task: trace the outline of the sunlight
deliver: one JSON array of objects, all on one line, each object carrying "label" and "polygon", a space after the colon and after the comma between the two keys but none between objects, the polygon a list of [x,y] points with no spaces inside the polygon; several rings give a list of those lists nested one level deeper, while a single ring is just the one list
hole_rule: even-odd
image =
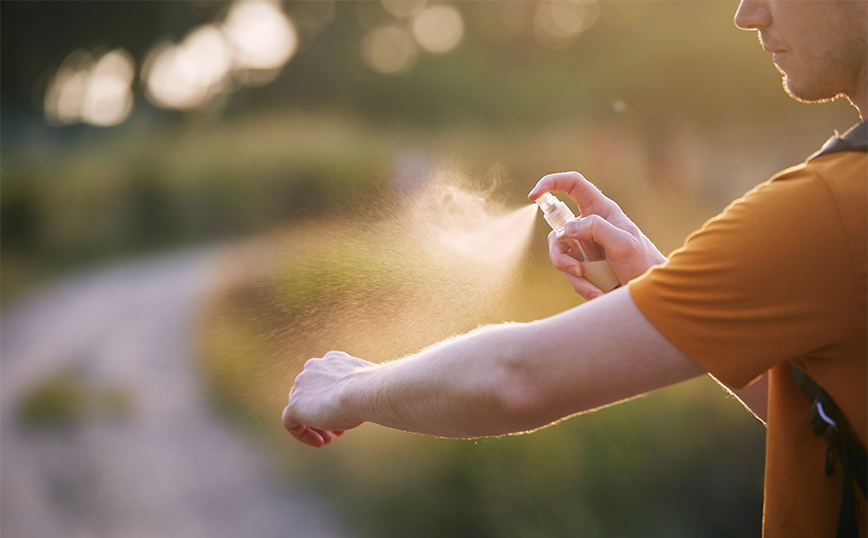
[{"label": "sunlight", "polygon": [[78,50],[69,55],[58,70],[50,84],[46,93],[45,102],[46,119],[50,122],[62,125],[74,123],[78,120],[83,99],[87,80],[86,72],[92,64],[92,59],[89,54],[82,50]]},{"label": "sunlight", "polygon": [[129,116],[133,106],[133,99],[131,86],[135,72],[134,61],[125,49],[116,49],[103,55],[97,61],[87,52],[80,50],[73,52],[63,63],[49,85],[44,102],[46,118],[50,123],[65,125],[82,122],[96,126],[105,127],[120,124]]},{"label": "sunlight", "polygon": [[464,21],[459,11],[451,5],[441,4],[427,7],[414,17],[412,23],[413,34],[418,44],[427,51],[433,53],[445,53],[455,48],[464,36]]},{"label": "sunlight", "polygon": [[119,124],[127,118],[132,110],[133,100],[131,84],[135,74],[134,61],[128,53],[120,48],[103,56],[95,65],[90,75],[82,105],[81,116],[84,122],[99,126],[110,126]]},{"label": "sunlight", "polygon": [[396,17],[402,18],[411,17],[420,13],[427,3],[427,0],[381,0],[383,7],[390,13]]},{"label": "sunlight", "polygon": [[152,50],[145,62],[142,79],[146,81],[147,95],[154,104],[165,108],[188,109],[207,104],[209,100],[227,91],[227,78],[232,68],[232,52],[222,32],[216,26],[208,24],[191,31],[180,45],[161,44]]},{"label": "sunlight", "polygon": [[195,60],[186,47],[163,44],[157,46],[147,57],[143,70],[142,77],[146,82],[146,93],[149,99],[156,105],[163,108],[186,109],[197,107],[203,103],[208,95],[210,88],[201,77]]},{"label": "sunlight", "polygon": [[163,43],[155,47],[147,56],[142,73],[148,98],[158,107],[176,109],[200,109],[223,105],[221,99],[233,90],[233,82],[251,86],[260,86],[272,82],[296,51],[298,43],[296,28],[276,4],[264,1],[237,1],[230,9],[224,22],[218,25],[206,24],[191,31],[179,45]]},{"label": "sunlight", "polygon": [[573,44],[581,33],[589,29],[596,21],[599,15],[599,6],[595,0],[545,0],[538,4],[533,20],[534,34],[538,41],[545,46],[552,49],[559,49],[566,48]]},{"label": "sunlight", "polygon": [[376,71],[386,74],[396,74],[405,71],[417,57],[418,51],[416,44],[406,29],[398,26],[384,26],[376,29],[368,33],[363,41],[361,50],[363,59],[367,65]]},{"label": "sunlight", "polygon": [[223,34],[216,26],[210,24],[197,28],[189,34],[184,43],[185,54],[189,55],[189,59],[193,63],[201,85],[208,87],[217,86],[223,81],[232,68],[232,51]]},{"label": "sunlight", "polygon": [[235,50],[234,59],[235,67],[241,69],[251,69],[270,70],[282,68],[297,51],[298,39],[295,27],[276,2],[256,1],[238,1],[234,3],[228,14],[222,30]]}]

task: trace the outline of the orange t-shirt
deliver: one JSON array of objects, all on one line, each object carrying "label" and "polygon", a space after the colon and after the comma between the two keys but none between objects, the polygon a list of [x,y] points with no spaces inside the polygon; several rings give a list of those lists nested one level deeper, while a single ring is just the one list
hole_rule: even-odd
[{"label": "orange t-shirt", "polygon": [[[796,384],[787,361],[794,362],[828,392],[842,410],[864,448],[868,426],[868,328],[866,294],[866,252],[868,248],[868,155],[863,152],[840,152],[820,156],[780,173],[751,191],[689,237],[665,265],[654,268],[630,283],[631,296],[642,313],[664,337],[721,381],[739,389],[770,370],[763,534],[766,538],[835,537],[839,517],[842,486],[841,462],[836,461],[837,472],[826,478],[824,471],[826,440],[812,434],[809,424],[810,404]],[[866,537],[866,499],[854,484],[860,535]]]}]

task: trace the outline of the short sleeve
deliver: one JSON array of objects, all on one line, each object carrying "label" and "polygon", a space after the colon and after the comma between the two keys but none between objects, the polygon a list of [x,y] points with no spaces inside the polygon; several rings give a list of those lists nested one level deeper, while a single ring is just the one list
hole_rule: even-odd
[{"label": "short sleeve", "polygon": [[680,249],[673,253],[668,263],[652,269],[630,283],[630,292],[638,308],[664,337],[724,383],[740,389],[781,361],[810,354],[843,338],[854,317],[847,305],[854,301],[847,244],[836,204],[824,181],[802,166],[784,172],[748,193],[691,235]]}]

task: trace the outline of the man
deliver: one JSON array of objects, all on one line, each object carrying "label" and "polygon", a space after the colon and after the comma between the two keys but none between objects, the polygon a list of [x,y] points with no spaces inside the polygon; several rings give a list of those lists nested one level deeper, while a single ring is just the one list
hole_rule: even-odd
[{"label": "man", "polygon": [[[282,422],[293,436],[312,447],[328,444],[334,436],[367,421],[398,429],[448,437],[490,436],[536,429],[568,416],[709,373],[732,388],[768,427],[764,535],[768,537],[832,537],[846,518],[864,538],[866,501],[844,470],[825,476],[827,440],[813,435],[807,421],[813,407],[798,388],[790,363],[810,374],[831,396],[841,411],[838,425],[864,450],[868,426],[866,276],[868,158],[865,153],[866,122],[840,140],[829,141],[826,151],[762,184],[703,226],[667,261],[619,208],[576,172],[546,175],[528,195],[532,201],[546,192],[567,192],[585,216],[566,231],[578,239],[599,241],[623,286],[605,295],[582,277],[582,268],[550,237],[551,259],[588,303],[541,321],[487,327],[397,361],[377,365],[336,351],[308,362],[292,389]],[[758,31],[761,43],[783,75],[786,91],[796,99],[817,102],[845,95],[865,119],[868,114],[868,3],[861,1],[742,0],[734,20],[740,28]],[[844,517],[842,497],[855,490],[854,514]],[[841,457],[832,450],[831,462],[840,469]]]}]

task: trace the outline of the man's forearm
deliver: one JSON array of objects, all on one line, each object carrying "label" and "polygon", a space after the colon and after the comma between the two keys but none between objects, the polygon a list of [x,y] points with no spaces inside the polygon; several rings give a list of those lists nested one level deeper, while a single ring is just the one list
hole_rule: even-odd
[{"label": "man's forearm", "polygon": [[441,343],[412,356],[382,364],[350,376],[340,391],[340,406],[357,413],[360,420],[374,422],[391,428],[449,437],[473,437],[505,434],[539,427],[545,425],[529,415],[529,404],[523,396],[529,376],[522,374],[521,368],[532,352],[527,342],[532,328],[525,324],[507,324],[486,327]]},{"label": "man's forearm", "polygon": [[324,430],[343,429],[369,421],[393,428],[450,437],[470,437],[496,435],[535,429],[572,414],[593,409],[702,374],[701,368],[666,341],[644,318],[632,302],[628,289],[621,289],[563,314],[531,323],[499,325],[485,328],[440,344],[418,354],[378,366],[337,352],[312,361],[297,378],[284,419],[288,428],[297,423]]}]

